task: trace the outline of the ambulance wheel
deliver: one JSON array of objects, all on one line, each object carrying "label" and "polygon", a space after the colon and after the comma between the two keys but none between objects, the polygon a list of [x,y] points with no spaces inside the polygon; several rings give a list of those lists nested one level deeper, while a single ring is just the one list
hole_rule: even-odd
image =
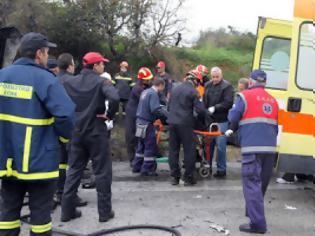
[{"label": "ambulance wheel", "polygon": [[210,174],[210,169],[205,167],[200,167],[198,173],[199,171],[199,175],[203,178],[208,178],[209,177],[211,173]]}]

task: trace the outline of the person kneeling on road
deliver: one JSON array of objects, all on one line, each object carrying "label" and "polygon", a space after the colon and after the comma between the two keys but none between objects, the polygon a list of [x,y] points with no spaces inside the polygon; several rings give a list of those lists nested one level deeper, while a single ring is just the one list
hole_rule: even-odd
[{"label": "person kneeling on road", "polygon": [[[157,151],[155,128],[153,124],[155,120],[160,119],[162,123],[166,123],[167,117],[167,111],[163,109],[160,103],[159,93],[163,92],[165,85],[164,79],[159,78],[153,79],[153,86],[149,89],[143,91],[141,95],[140,100],[137,111],[136,130],[136,137],[138,137],[138,145],[135,158],[133,162],[133,173],[137,173],[141,172],[141,176],[157,176],[156,169],[156,163],[155,159]],[[141,68],[139,72],[144,74],[147,76],[152,76],[151,71],[147,68]]]},{"label": "person kneeling on road", "polygon": [[196,150],[193,131],[194,121],[194,111],[203,118],[207,111],[204,105],[200,100],[196,88],[202,80],[202,74],[197,70],[193,70],[188,72],[184,80],[184,82],[173,89],[170,97],[169,108],[169,115],[168,119],[170,136],[169,141],[169,145],[170,149],[169,154],[169,163],[171,171],[172,181],[172,185],[178,185],[181,175],[179,163],[179,157],[180,145],[183,144],[184,152],[184,156],[185,172],[184,177],[185,185],[187,186],[197,184],[194,176],[196,157]]}]

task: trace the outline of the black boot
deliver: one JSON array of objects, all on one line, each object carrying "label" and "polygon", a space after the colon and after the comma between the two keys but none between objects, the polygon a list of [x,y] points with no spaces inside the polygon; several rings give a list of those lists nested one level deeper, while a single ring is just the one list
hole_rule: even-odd
[{"label": "black boot", "polygon": [[61,221],[64,222],[68,222],[73,219],[80,218],[82,215],[81,211],[77,210],[76,210],[71,214],[61,214]]},{"label": "black boot", "polygon": [[82,207],[87,205],[87,201],[85,201],[77,195],[76,198],[76,207]]},{"label": "black boot", "polygon": [[184,186],[192,186],[196,184],[197,183],[195,178],[193,177],[185,177],[184,180]]},{"label": "black boot", "polygon": [[99,222],[105,222],[109,221],[109,220],[114,218],[115,217],[115,213],[112,209],[111,211],[108,215],[102,216],[99,217]]},{"label": "black boot", "polygon": [[175,185],[174,186],[179,184],[180,178],[178,177],[172,177],[171,184],[171,185]]},{"label": "black boot", "polygon": [[143,177],[156,177],[159,175],[154,171],[150,171],[146,172],[141,172],[140,176],[141,175]]},{"label": "black boot", "polygon": [[226,177],[226,171],[218,171],[213,175],[215,178],[222,179]]},{"label": "black boot", "polygon": [[266,232],[266,230],[253,229],[249,224],[243,224],[239,226],[239,230],[242,232],[257,234],[265,234]]}]

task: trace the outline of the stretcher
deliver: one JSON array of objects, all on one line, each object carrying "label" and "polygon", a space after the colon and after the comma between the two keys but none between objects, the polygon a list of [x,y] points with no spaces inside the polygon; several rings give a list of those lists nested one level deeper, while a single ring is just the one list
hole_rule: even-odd
[{"label": "stretcher", "polygon": [[[210,126],[209,131],[194,130],[195,135],[197,159],[196,164],[196,168],[199,175],[203,178],[208,178],[212,172],[210,163],[211,143],[215,137],[219,136],[223,134],[219,129],[219,125],[216,123],[212,123]],[[167,132],[167,128],[159,120],[154,123],[157,131],[156,138],[157,145],[159,146],[161,142],[169,140],[167,139],[161,139],[163,133]],[[168,163],[168,157],[160,157],[156,159],[157,163]]]},{"label": "stretcher", "polygon": [[210,125],[210,131],[206,131],[194,130],[194,132],[196,135],[196,147],[197,155],[196,168],[198,172],[199,175],[203,178],[208,178],[212,173],[211,158],[210,153],[211,155],[211,143],[215,137],[222,135],[222,133],[219,129],[219,125],[216,123],[214,123]]}]

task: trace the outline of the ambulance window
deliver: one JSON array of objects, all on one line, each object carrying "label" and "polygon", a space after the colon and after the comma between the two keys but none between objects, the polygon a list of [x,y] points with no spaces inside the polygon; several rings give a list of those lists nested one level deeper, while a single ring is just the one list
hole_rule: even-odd
[{"label": "ambulance window", "polygon": [[289,73],[290,51],[291,43],[291,39],[268,37],[264,39],[262,55],[260,63],[260,69],[264,70],[267,74],[267,82],[266,86],[271,89],[287,90]]},{"label": "ambulance window", "polygon": [[315,67],[315,26],[311,23],[304,23],[301,27],[300,33],[299,48],[298,59],[297,76],[296,81],[297,79],[297,85],[301,88],[307,90],[315,90],[315,79],[314,75]]}]

